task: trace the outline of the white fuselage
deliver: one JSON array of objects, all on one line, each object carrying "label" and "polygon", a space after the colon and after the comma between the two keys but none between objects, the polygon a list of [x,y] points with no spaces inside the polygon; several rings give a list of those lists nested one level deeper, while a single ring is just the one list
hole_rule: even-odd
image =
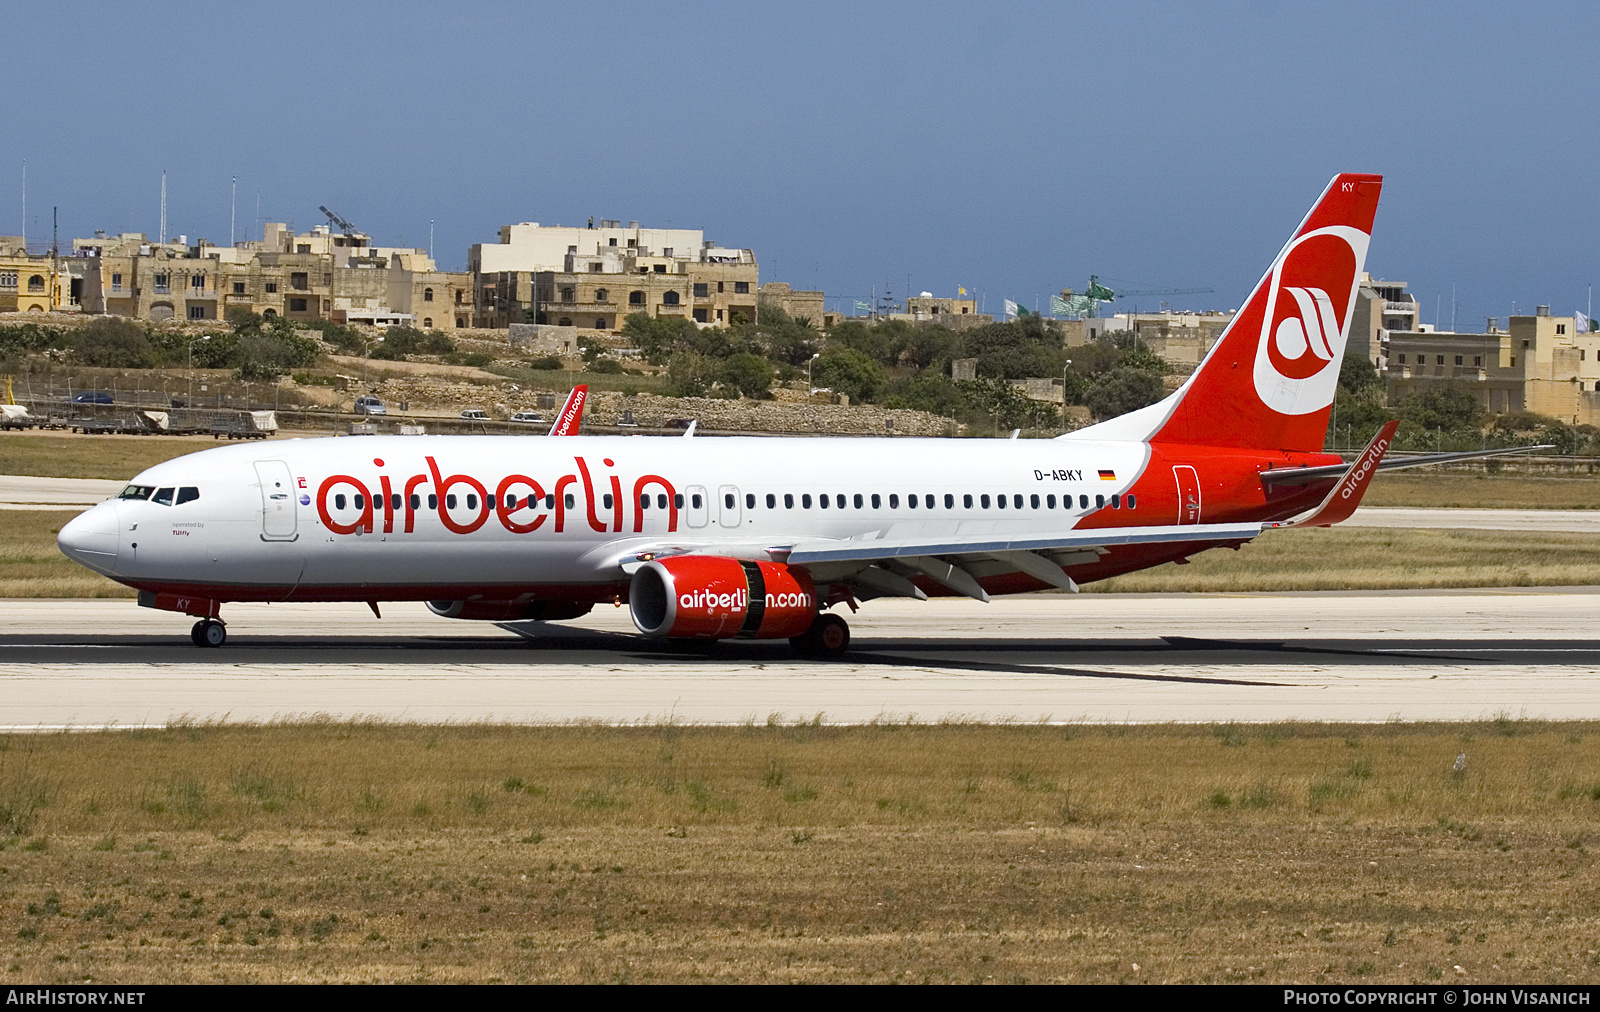
[{"label": "white fuselage", "polygon": [[[1070,529],[1124,495],[1147,462],[1150,448],[1142,443],[1044,440],[644,437],[420,436],[299,439],[212,449],[156,465],[132,479],[149,494],[103,502],[67,525],[59,540],[67,555],[117,580],[144,589],[239,600],[328,599],[383,600],[525,595],[599,597],[626,583],[618,562],[639,550],[691,550],[746,557],[800,540],[1045,533]],[[195,489],[187,503],[159,492],[163,489]],[[1175,523],[1153,509],[1136,523]]]}]

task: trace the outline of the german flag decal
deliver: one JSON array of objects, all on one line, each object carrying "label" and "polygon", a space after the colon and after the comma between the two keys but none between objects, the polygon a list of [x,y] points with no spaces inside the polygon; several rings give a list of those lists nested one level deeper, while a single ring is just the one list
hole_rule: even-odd
[{"label": "german flag decal", "polygon": [[1099,469],[1098,473],[1100,480],[1107,481],[1116,481],[1116,476],[1114,470],[1106,469]]}]

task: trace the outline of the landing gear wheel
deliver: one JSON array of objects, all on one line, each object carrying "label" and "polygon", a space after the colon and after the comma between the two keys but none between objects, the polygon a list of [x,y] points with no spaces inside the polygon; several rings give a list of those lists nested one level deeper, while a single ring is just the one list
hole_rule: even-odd
[{"label": "landing gear wheel", "polygon": [[212,648],[219,647],[225,644],[227,635],[225,625],[220,621],[213,619],[202,619],[194,624],[191,630],[191,639],[196,646]]},{"label": "landing gear wheel", "polygon": [[848,649],[850,638],[848,625],[843,618],[832,614],[821,614],[815,620],[808,631],[800,636],[791,638],[791,644],[797,656],[824,659],[838,657]]}]

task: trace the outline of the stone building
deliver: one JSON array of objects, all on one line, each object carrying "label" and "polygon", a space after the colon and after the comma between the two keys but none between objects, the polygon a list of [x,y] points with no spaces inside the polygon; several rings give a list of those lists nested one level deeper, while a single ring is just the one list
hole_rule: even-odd
[{"label": "stone building", "polygon": [[624,229],[619,222],[607,220],[584,229],[528,223],[502,227],[500,243],[471,246],[468,267],[474,281],[475,326],[500,329],[522,322],[574,327],[587,336],[619,333],[624,317],[635,312],[687,318],[702,326],[728,325],[737,318],[756,319],[759,269],[752,251],[719,247],[705,240],[701,230],[642,229],[633,221]]},{"label": "stone building", "polygon": [[1352,310],[1347,348],[1352,349],[1365,345],[1368,358],[1380,369],[1384,368],[1385,343],[1388,333],[1395,331],[1421,332],[1420,306],[1415,297],[1406,291],[1407,283],[1374,279],[1363,271]]},{"label": "stone building", "polygon": [[1485,410],[1494,413],[1528,410],[1574,424],[1600,424],[1600,333],[1576,331],[1574,317],[1551,317],[1547,306],[1539,306],[1535,314],[1509,317],[1509,329],[1500,330],[1497,319],[1489,319],[1483,334],[1425,331],[1388,331],[1384,376],[1389,403],[1396,406],[1411,394],[1432,385],[1461,384],[1472,390]]}]

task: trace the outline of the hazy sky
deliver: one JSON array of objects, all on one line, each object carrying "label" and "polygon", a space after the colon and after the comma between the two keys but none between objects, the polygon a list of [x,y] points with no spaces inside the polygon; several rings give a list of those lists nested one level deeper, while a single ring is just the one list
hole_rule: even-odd
[{"label": "hazy sky", "polygon": [[385,244],[426,246],[431,218],[441,267],[462,269],[469,244],[493,240],[504,222],[583,224],[590,216],[702,229],[719,243],[756,249],[765,279],[862,299],[873,289],[982,293],[991,312],[1007,297],[1027,303],[1096,274],[1127,287],[1215,287],[1216,294],[1172,298],[1182,308],[1236,307],[1330,176],[1344,170],[1387,176],[1368,265],[1373,274],[1410,282],[1432,323],[1436,296],[1447,327],[1454,283],[1459,330],[1545,302],[1563,314],[1582,307],[1600,270],[1595,258],[1600,4],[1586,3],[1104,3],[528,4],[71,5],[44,23],[0,0],[5,23],[44,29],[9,41],[0,86],[0,234],[19,231],[24,159],[30,237],[47,238],[55,205],[64,237],[104,230],[157,232],[160,171],[169,173],[169,234],[228,241],[230,177],[238,176],[237,238],[253,237],[260,217],[313,226],[324,203]]}]

